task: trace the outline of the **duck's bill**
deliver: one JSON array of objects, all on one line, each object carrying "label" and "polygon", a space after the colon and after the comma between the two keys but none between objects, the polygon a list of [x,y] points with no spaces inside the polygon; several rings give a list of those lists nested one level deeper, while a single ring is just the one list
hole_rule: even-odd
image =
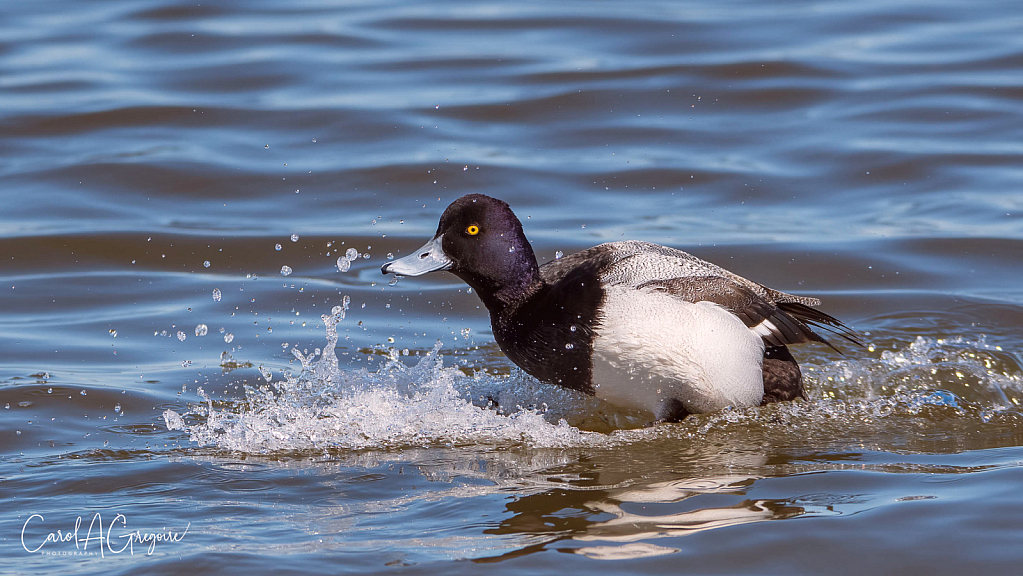
[{"label": "duck's bill", "polygon": [[441,247],[443,235],[438,235],[412,254],[408,256],[386,263],[380,268],[383,274],[393,274],[405,276],[417,276],[440,270],[449,270],[453,264]]}]

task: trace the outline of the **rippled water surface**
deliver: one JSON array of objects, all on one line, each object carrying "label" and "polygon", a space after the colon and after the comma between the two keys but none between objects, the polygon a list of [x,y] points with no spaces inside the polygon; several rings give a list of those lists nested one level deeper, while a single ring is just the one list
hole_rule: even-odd
[{"label": "rippled water surface", "polygon": [[[5,4],[0,11],[0,513],[0,570],[21,573],[508,573],[597,570],[621,573],[1012,573],[1023,560],[1023,142],[1023,13],[1016,2],[353,2],[60,0]],[[644,427],[644,418],[532,380],[499,353],[479,299],[448,273],[390,284],[378,267],[422,245],[448,202],[471,191],[504,198],[517,211],[541,261],[615,238],[642,239],[682,248],[774,288],[821,297],[824,309],[865,334],[866,348],[799,347],[810,400],[692,417],[681,423]]]}]

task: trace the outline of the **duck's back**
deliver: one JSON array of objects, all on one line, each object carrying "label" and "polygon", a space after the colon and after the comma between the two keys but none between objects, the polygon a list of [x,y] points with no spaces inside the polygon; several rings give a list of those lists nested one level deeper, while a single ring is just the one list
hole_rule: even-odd
[{"label": "duck's back", "polygon": [[[772,289],[744,278],[716,265],[698,258],[684,251],[643,241],[621,241],[602,244],[544,264],[540,268],[541,276],[549,283],[554,283],[580,265],[595,264],[600,280],[606,286],[615,285],[635,287],[674,280],[716,278],[744,287],[762,299],[774,303],[796,303],[811,307],[820,305],[819,299],[794,295]],[[694,292],[693,298],[703,298],[707,295]]]}]

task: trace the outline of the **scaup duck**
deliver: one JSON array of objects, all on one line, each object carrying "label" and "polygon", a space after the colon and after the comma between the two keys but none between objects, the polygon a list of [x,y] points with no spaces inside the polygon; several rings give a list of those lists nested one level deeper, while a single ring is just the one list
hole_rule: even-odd
[{"label": "scaup duck", "polygon": [[381,272],[412,277],[439,270],[451,271],[475,290],[489,311],[495,339],[508,358],[536,379],[595,395],[616,405],[648,411],[661,421],[678,421],[689,414],[716,411],[727,406],[746,407],[805,397],[800,369],[786,346],[812,341],[828,344],[811,326],[821,327],[861,346],[857,334],[835,318],[814,308],[820,300],[772,290],[677,249],[639,241],[609,242],[538,266],[521,224],[506,202],[480,194],[469,194],[453,202],[442,214],[435,236],[414,254],[383,264]]}]

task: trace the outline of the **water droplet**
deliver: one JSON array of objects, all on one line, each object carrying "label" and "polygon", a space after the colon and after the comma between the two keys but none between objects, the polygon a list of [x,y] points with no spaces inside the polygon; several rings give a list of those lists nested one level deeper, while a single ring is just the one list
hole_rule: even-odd
[{"label": "water droplet", "polygon": [[212,296],[213,300],[218,302],[221,301],[222,294],[219,288],[215,288],[212,293]]},{"label": "water droplet", "polygon": [[232,333],[226,333],[224,336],[224,340],[226,343],[230,343],[233,341],[234,337]]},{"label": "water droplet", "polygon": [[346,259],[351,260],[358,258],[358,252],[356,249],[352,248],[348,248],[346,251],[345,256]]},{"label": "water droplet", "polygon": [[387,257],[388,260],[393,260],[394,258],[394,257],[393,253],[387,253],[386,257]]},{"label": "water droplet", "polygon": [[342,257],[337,259],[337,266],[340,272],[346,272],[350,269],[351,265],[351,260],[346,258]]},{"label": "water droplet", "polygon": [[205,268],[209,268],[211,265],[210,261],[206,260],[203,265],[204,265]]},{"label": "water droplet", "polygon": [[182,331],[178,331],[176,335],[178,340],[180,341],[184,341],[186,339],[187,335]]},{"label": "water droplet", "polygon": [[278,251],[282,250],[282,246],[280,243],[276,243],[278,244],[275,244],[275,250]]},{"label": "water droplet", "polygon": [[264,379],[269,383],[272,379],[272,374],[270,370],[261,365],[258,368]]},{"label": "water droplet", "polygon": [[394,276],[389,280],[388,285],[391,286],[395,286],[398,282],[399,281],[397,276]]},{"label": "water droplet", "polygon": [[564,255],[564,253],[563,252],[559,250],[560,251],[556,251],[555,255],[555,259],[559,259],[563,257]]},{"label": "water droplet", "polygon": [[116,403],[114,409],[115,413],[119,413],[120,412],[122,407],[120,403]]},{"label": "water droplet", "polygon": [[570,331],[572,332],[576,332],[577,330],[577,326],[575,325],[571,325],[570,327]]},{"label": "water droplet", "polygon": [[297,234],[292,234],[290,238],[292,242],[297,242],[299,239],[299,235]]},{"label": "water droplet", "polygon": [[52,387],[50,388],[48,388],[47,392],[48,394],[52,394],[53,390]]},{"label": "water droplet", "polygon": [[283,265],[280,272],[282,276],[288,276],[292,273],[293,269],[286,265]]},{"label": "water droplet", "polygon": [[111,336],[116,338],[117,336],[117,330],[115,329],[110,329],[109,332]]},{"label": "water droplet", "polygon": [[190,360],[183,360],[181,364],[183,368],[187,368],[191,366],[192,365],[192,361]]},{"label": "water droplet", "polygon": [[81,396],[85,396],[87,395],[87,391],[83,389],[80,393]]},{"label": "water droplet", "polygon": [[468,340],[471,331],[470,328],[466,327],[461,330],[461,334],[463,338],[464,339]]},{"label": "water droplet", "polygon": [[570,350],[574,349],[574,345],[571,343],[566,343],[565,345],[565,349]]},{"label": "water droplet", "polygon": [[509,253],[513,253],[515,252],[515,248],[514,246],[510,246],[508,250]]},{"label": "water droplet", "polygon": [[198,324],[195,329],[195,335],[200,337],[208,335],[208,329],[207,325],[203,324]]}]

